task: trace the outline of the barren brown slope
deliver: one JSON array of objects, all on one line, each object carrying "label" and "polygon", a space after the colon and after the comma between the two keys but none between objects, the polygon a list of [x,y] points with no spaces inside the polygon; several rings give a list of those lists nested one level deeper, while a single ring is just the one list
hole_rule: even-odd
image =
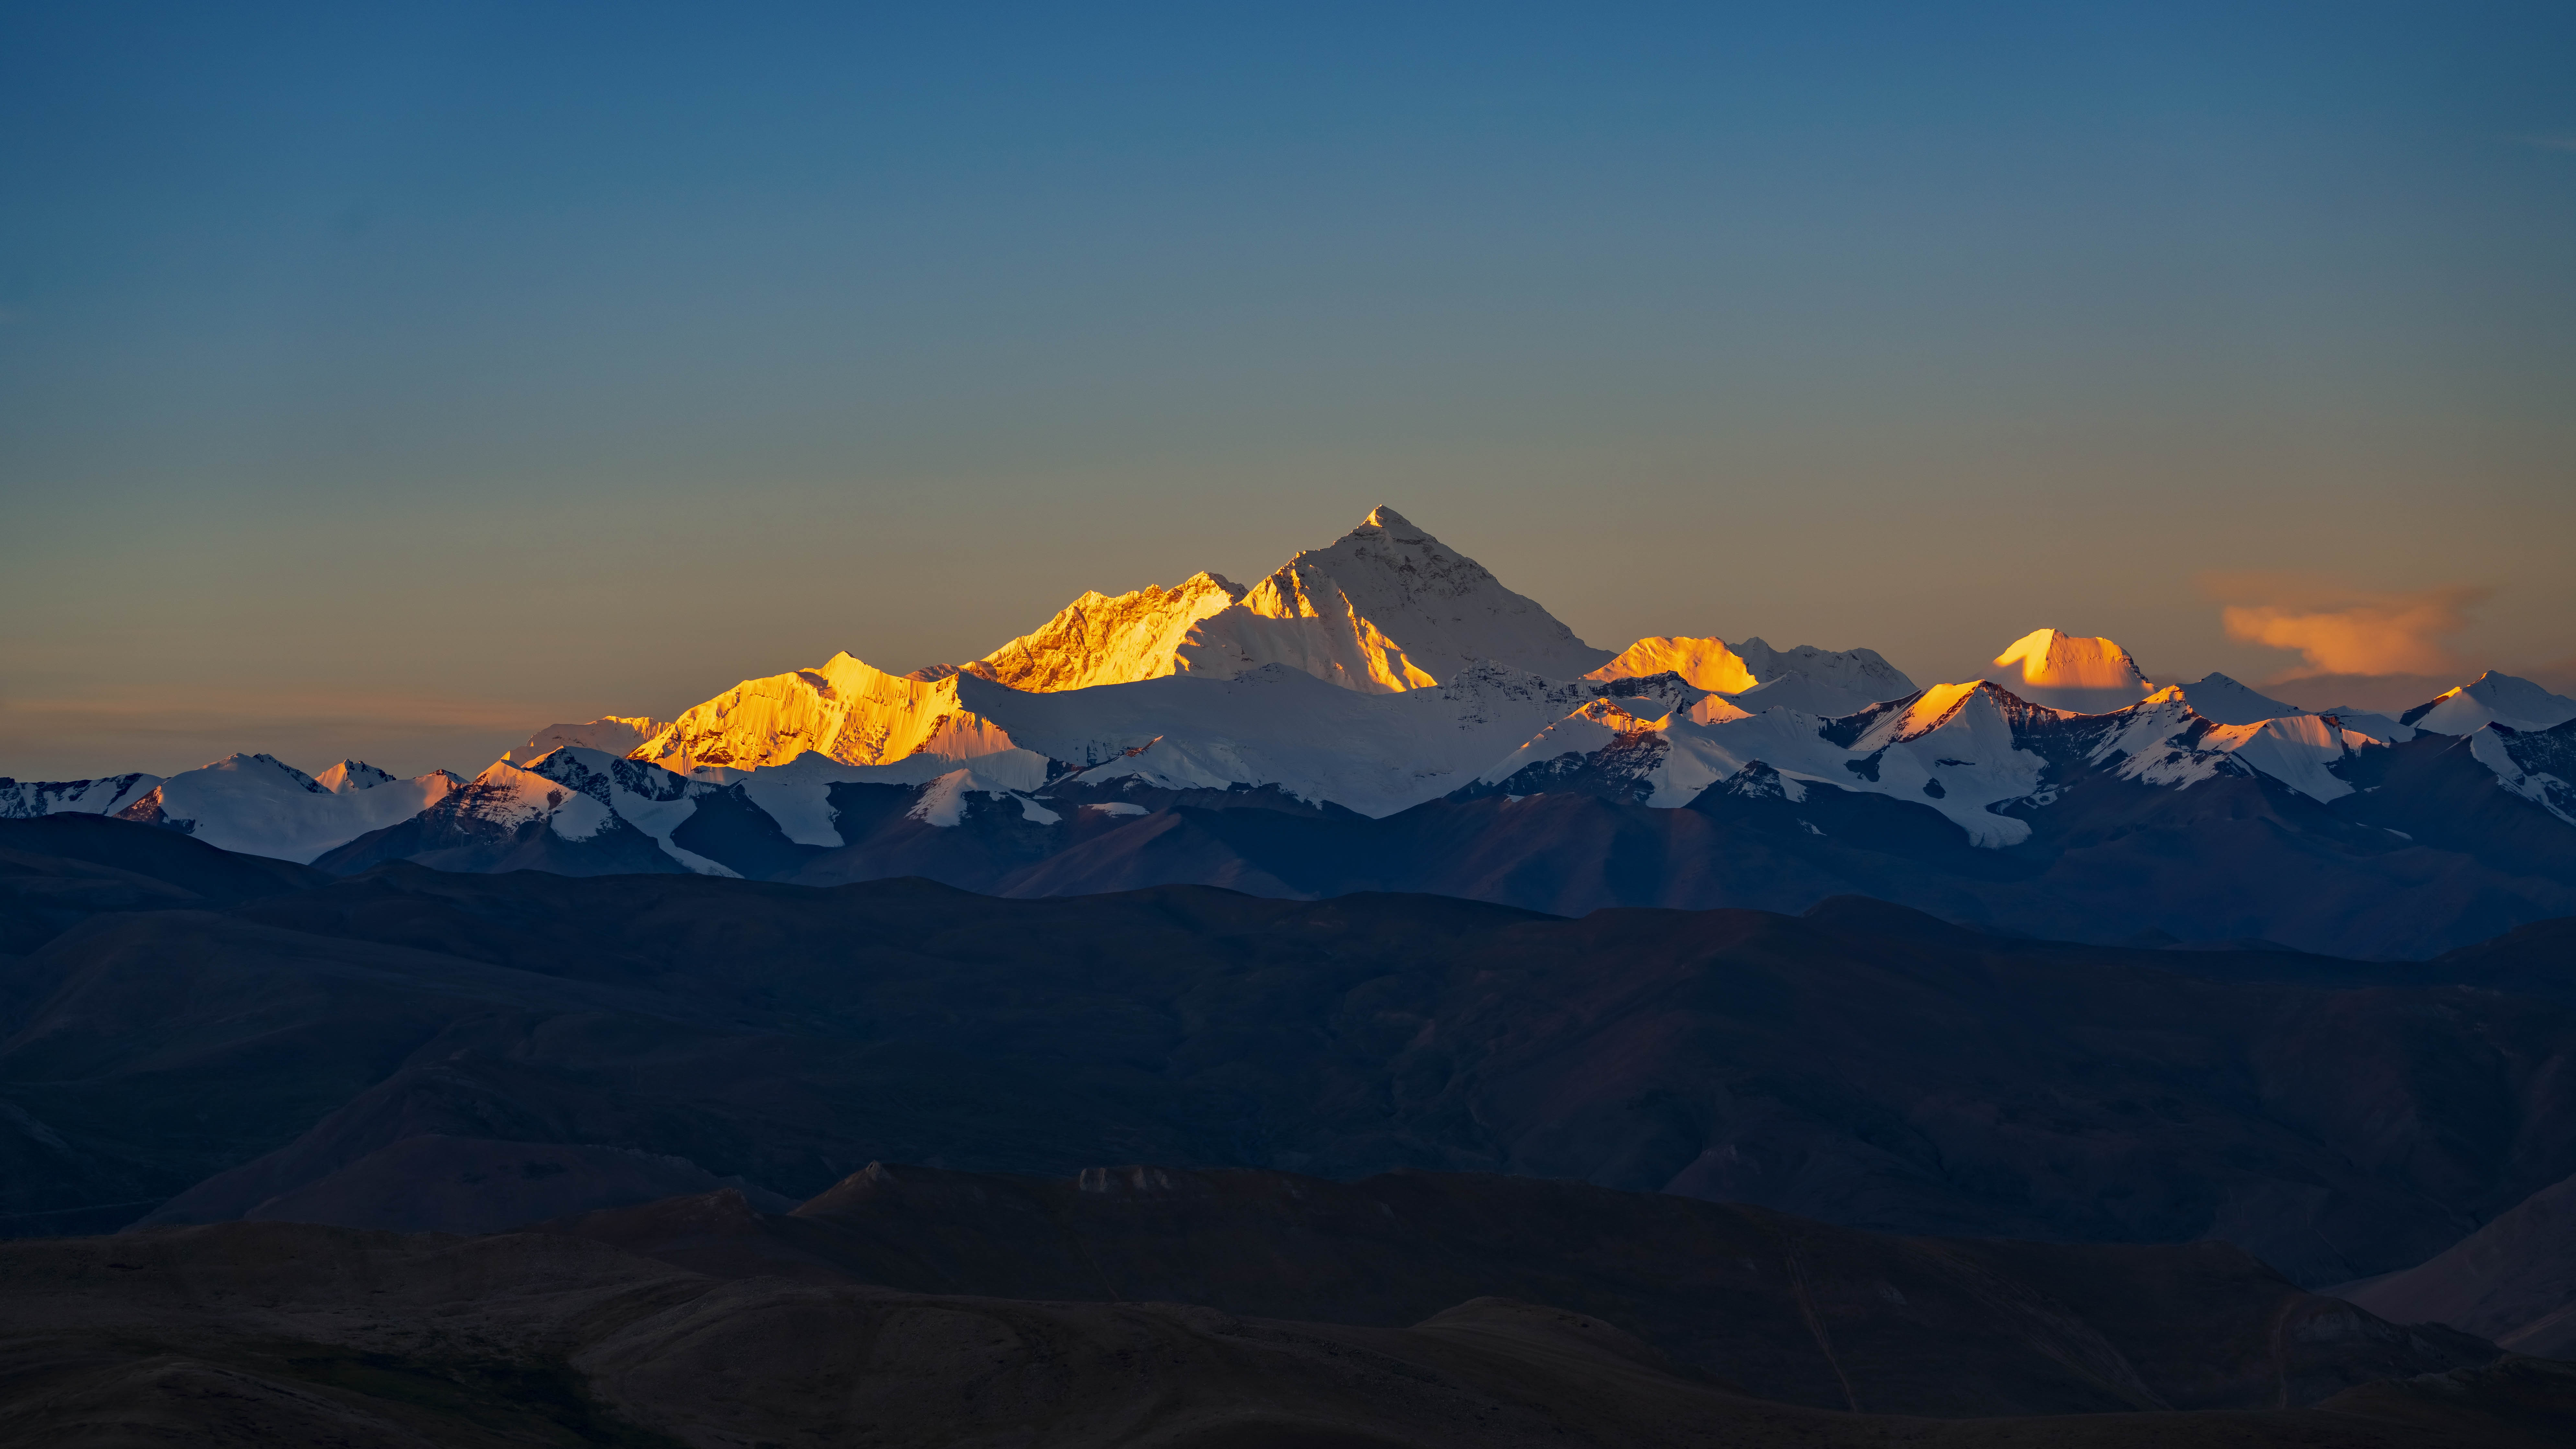
[{"label": "barren brown slope", "polygon": [[2544,1357],[2576,1357],[2576,1176],[2540,1191],[2424,1264],[2338,1289],[2356,1303],[2412,1321],[2437,1321],[2488,1337],[2515,1351]]},{"label": "barren brown slope", "polygon": [[[1808,917],[1620,909],[1573,922],[1449,898],[1368,896],[1288,903],[1187,886],[1085,899],[998,901],[910,881],[815,889],[697,877],[450,876],[405,865],[230,910],[105,913],[0,967],[0,996],[23,1005],[0,1052],[0,1231],[240,1218],[273,1200],[401,1203],[406,1137],[638,1151],[801,1200],[875,1159],[1047,1174],[1123,1159],[1359,1176],[1396,1167],[1514,1172],[1743,1202],[1879,1230],[2099,1241],[2231,1240],[2303,1283],[2328,1284],[2416,1263],[2576,1165],[2576,1014],[2568,1006],[2443,985],[2336,987],[2330,964],[2276,953],[2169,953],[1999,940],[1894,908],[1836,905]],[[528,1205],[546,1215],[633,1199],[562,1195]],[[351,1225],[429,1226],[422,1218],[375,1216]]]},{"label": "barren brown slope", "polygon": [[284,1449],[530,1445],[938,1445],[1162,1446],[1166,1449],[1449,1449],[1453,1446],[1982,1446],[2039,1443],[2110,1446],[2534,1446],[2562,1442],[2576,1388],[2567,1369],[2524,1361],[2447,1375],[2435,1388],[2372,1389],[2305,1410],[1946,1420],[1839,1413],[1749,1399],[1676,1371],[1611,1325],[1563,1309],[1487,1299],[1461,1304],[1405,1329],[1291,1323],[1171,1304],[1041,1303],[768,1279],[717,1281],[566,1236],[414,1237],[275,1224],[238,1224],[109,1238],[0,1244],[0,1447],[241,1443]]},{"label": "barren brown slope", "polygon": [[2404,1328],[2303,1290],[2229,1245],[2089,1246],[1883,1236],[1731,1205],[1563,1182],[1479,1174],[1395,1173],[1348,1184],[1273,1172],[1124,1167],[1047,1180],[874,1165],[789,1214],[758,1214],[733,1193],[683,1198],[564,1221],[550,1227],[724,1277],[784,1276],[1006,1298],[1189,1303],[1259,1317],[1401,1328],[1473,1297],[1542,1302],[1616,1325],[1683,1369],[1753,1397],[1835,1408],[1950,1415],[2267,1407],[2315,1403],[2356,1384],[2482,1364],[2496,1355],[2486,1342],[2440,1328]]}]

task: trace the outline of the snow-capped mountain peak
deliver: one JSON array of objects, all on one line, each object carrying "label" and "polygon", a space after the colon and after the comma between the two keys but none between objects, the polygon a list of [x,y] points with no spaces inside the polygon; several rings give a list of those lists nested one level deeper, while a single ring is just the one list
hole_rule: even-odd
[{"label": "snow-capped mountain peak", "polygon": [[511,834],[541,821],[549,834],[575,844],[633,831],[648,839],[664,856],[697,873],[727,875],[735,872],[676,844],[673,834],[697,812],[701,798],[722,787],[692,781],[653,764],[570,745],[523,764],[499,760],[438,805],[436,812],[449,835]]},{"label": "snow-capped mountain peak", "polygon": [[1988,678],[2028,701],[2061,710],[2091,714],[2108,713],[2147,698],[2154,690],[2132,657],[2109,638],[2071,636],[2053,628],[2041,628],[2015,641],[1993,660]]},{"label": "snow-capped mountain peak", "polygon": [[2179,688],[2168,687],[2140,704],[2099,719],[2099,732],[2091,737],[2087,762],[2111,768],[2118,778],[2181,790],[2224,773],[2260,772],[2322,803],[2353,793],[2354,787],[2334,771],[2359,750],[2384,744],[2384,740],[2344,725],[2332,716],[2297,713],[2244,723],[2217,723],[2198,713]]},{"label": "snow-capped mountain peak", "polygon": [[329,793],[340,794],[398,782],[398,777],[360,761],[346,759],[313,777],[316,786]]},{"label": "snow-capped mountain peak", "polygon": [[1684,636],[1652,636],[1638,640],[1617,657],[1584,675],[1587,680],[1607,681],[1672,673],[1693,687],[1725,697],[1749,713],[1782,707],[1826,717],[1843,715],[1915,692],[1912,681],[1871,649],[1826,650],[1808,644],[1780,651],[1756,636],[1733,648],[1721,639]]},{"label": "snow-capped mountain peak", "polygon": [[1536,602],[1505,587],[1491,572],[1385,506],[1330,546],[1300,553],[1247,591],[1239,602],[1198,622],[1177,651],[1181,671],[1225,679],[1277,662],[1362,693],[1392,693],[1438,685],[1481,658],[1553,679],[1576,679],[1612,656],[1586,644]]},{"label": "snow-capped mountain peak", "polygon": [[965,672],[1024,691],[1061,691],[1161,677],[1176,672],[1176,653],[1194,624],[1239,602],[1248,591],[1217,574],[1202,571],[1168,589],[1153,586],[1112,597],[1088,591],[1035,631],[1015,639],[963,668]]},{"label": "snow-capped mountain peak", "polygon": [[1752,690],[1761,682],[1741,657],[1721,639],[1672,636],[1655,636],[1639,639],[1616,657],[1582,676],[1587,679],[1601,681],[1674,673],[1693,687],[1719,694],[1734,694]]},{"label": "snow-capped mountain peak", "polygon": [[584,722],[551,724],[533,734],[525,744],[503,754],[502,760],[527,762],[564,747],[595,749],[623,755],[634,752],[669,726],[669,722],[646,716],[610,716]]},{"label": "snow-capped mountain peak", "polygon": [[262,786],[273,787],[285,786],[316,794],[331,794],[312,777],[269,754],[236,752],[183,775],[214,772],[241,776]]},{"label": "snow-capped mountain peak", "polygon": [[2255,724],[2266,720],[2308,713],[2291,705],[2264,695],[2222,673],[2213,672],[2197,682],[2167,686],[2150,697],[2151,702],[2169,697],[2187,700],[2195,713],[2218,724]]},{"label": "snow-capped mountain peak", "polygon": [[1917,687],[1909,677],[1872,649],[1829,650],[1808,644],[1777,650],[1756,636],[1734,647],[1748,670],[1761,683],[1733,698],[1740,707],[1753,712],[1785,708],[1820,717],[1838,717],[1914,693]]},{"label": "snow-capped mountain peak", "polygon": [[1915,741],[1955,724],[1985,732],[2000,730],[2007,739],[2037,720],[2058,718],[2067,713],[2027,701],[1991,681],[1978,680],[1930,686],[1909,699],[1886,702],[1864,717],[1875,716],[1851,748],[1864,752]]},{"label": "snow-capped mountain peak", "polygon": [[0,815],[102,809],[192,832],[215,845],[351,869],[394,858],[459,869],[787,871],[805,852],[886,848],[905,835],[971,843],[987,828],[1050,827],[1081,836],[1149,806],[1086,797],[1117,791],[1174,808],[1316,808],[1384,820],[1441,798],[1579,791],[1660,809],[1768,792],[1847,822],[1899,820],[1882,804],[1837,802],[1849,793],[1886,797],[1950,822],[1975,846],[2048,845],[2035,824],[2154,806],[2129,790],[2239,792],[2252,776],[2290,789],[2364,818],[2416,790],[2451,744],[2559,819],[2576,818],[2576,701],[2491,673],[2408,712],[2407,719],[2466,741],[2418,741],[2406,722],[2339,712],[2305,714],[2221,674],[2156,691],[2117,643],[2038,629],[2002,652],[1990,677],[1920,689],[1876,652],[1673,635],[1638,639],[1613,658],[1393,509],[1380,508],[1333,545],[1300,553],[1247,589],[1209,572],[1115,596],[1091,592],[979,661],[894,676],[842,651],[813,667],[747,680],[669,721],[626,715],[548,727],[468,783],[440,772],[405,782],[352,759],[311,778],[269,755],[237,755],[180,775],[34,785],[0,780]]},{"label": "snow-capped mountain peak", "polygon": [[2576,700],[2549,691],[2532,681],[2490,670],[2471,682],[2448,691],[2400,715],[2400,722],[2417,729],[2448,735],[2470,735],[2490,723],[2501,723],[2520,731],[2547,730],[2576,717]]},{"label": "snow-capped mountain peak", "polygon": [[558,833],[570,838],[585,838],[606,821],[607,813],[603,803],[571,784],[535,769],[504,760],[495,762],[470,780],[452,803],[452,809],[508,828],[553,815],[578,796],[587,803],[575,806],[573,820],[557,822]]},{"label": "snow-capped mountain peak", "polygon": [[890,764],[918,754],[960,759],[1013,748],[1008,736],[958,705],[959,674],[928,681],[885,673],[843,651],[816,667],[748,681],[686,712],[632,752],[632,757],[684,772],[710,766],[755,769],[784,764],[809,751],[852,765]]},{"label": "snow-capped mountain peak", "polygon": [[[1605,689],[1578,677],[1607,660],[1540,607],[1390,508],[1381,508],[1332,546],[1301,553],[1248,590],[1212,573],[1116,597],[1087,593],[1043,626],[972,664],[888,675],[843,652],[817,667],[746,681],[690,710],[625,753],[686,774],[762,772],[811,756],[832,764],[802,764],[798,799],[829,787],[823,776],[903,765],[907,780],[1008,756],[1001,778],[1042,778],[1048,758],[1086,769],[1155,741],[1157,761],[1197,760],[1188,770],[1251,773],[1251,785],[1348,777],[1340,766],[1318,774],[1288,760],[1346,754],[1368,762],[1358,773],[1388,781],[1342,803],[1375,814],[1442,793],[1437,778],[1491,760],[1458,754],[1490,729],[1532,728]],[[1234,718],[1276,711],[1278,690],[1263,685],[1250,694],[1164,687],[1167,680],[1255,681],[1272,669],[1287,669],[1359,695],[1434,694],[1424,710],[1370,711],[1361,737],[1327,723]],[[1202,711],[1227,718],[1217,755],[1203,756]],[[1727,710],[1694,690],[1691,705],[1709,718]],[[1321,734],[1277,754],[1283,731]]]},{"label": "snow-capped mountain peak", "polygon": [[2029,824],[1992,808],[2039,793],[2049,762],[2022,744],[2023,732],[2063,718],[2058,713],[2029,705],[1988,682],[1937,686],[1841,719],[1825,719],[1783,707],[1702,722],[1677,709],[1653,720],[1637,719],[1603,699],[1567,715],[1481,776],[1474,788],[1522,794],[1575,787],[1630,798],[1651,807],[1676,808],[1758,763],[1775,772],[1791,799],[1812,786],[1886,795],[1926,806],[1959,826],[1974,845],[2003,847],[2027,838]]},{"label": "snow-capped mountain peak", "polygon": [[267,754],[236,754],[166,779],[116,812],[118,817],[178,829],[224,849],[304,862],[356,836],[415,815],[453,791],[462,782],[444,770],[401,781],[360,762],[346,761],[323,774],[329,786]]}]

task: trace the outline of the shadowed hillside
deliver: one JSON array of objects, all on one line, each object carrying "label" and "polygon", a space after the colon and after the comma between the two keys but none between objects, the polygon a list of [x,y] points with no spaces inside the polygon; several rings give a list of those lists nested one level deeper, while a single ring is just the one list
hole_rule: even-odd
[{"label": "shadowed hillside", "polygon": [[1429,1319],[1468,1299],[1539,1302],[1608,1323],[1651,1347],[1653,1360],[1753,1396],[1832,1408],[1942,1415],[2268,1407],[2311,1404],[2360,1383],[2488,1363],[2496,1355],[2483,1341],[2435,1326],[2404,1328],[2308,1293],[2229,1245],[2095,1246],[1880,1236],[1746,1207],[1528,1178],[1403,1172],[1347,1184],[1267,1172],[1094,1167],[1072,1178],[1018,1178],[873,1165],[788,1214],[757,1213],[735,1193],[684,1198],[565,1220],[549,1227],[724,1278],[780,1276],[989,1297],[1192,1303],[1259,1317],[1392,1327]]},{"label": "shadowed hillside", "polygon": [[240,1442],[273,1446],[974,1444],[1284,1446],[2088,1445],[2533,1446],[2558,1444],[2576,1418],[2576,1375],[2445,1330],[2399,1327],[2297,1288],[2224,1246],[2089,1248],[1878,1237],[1751,1210],[1530,1180],[1412,1174],[1346,1185],[1272,1174],[1117,1168],[1050,1182],[874,1166],[790,1215],[757,1214],[735,1193],[678,1199],[522,1233],[472,1238],[249,1222],[0,1245],[0,1444]]},{"label": "shadowed hillside", "polygon": [[723,1185],[801,1200],[874,1160],[1061,1175],[1104,1160],[1270,1168],[1344,1179],[1401,1167],[1527,1174],[1728,1200],[1874,1229],[2086,1241],[2231,1241],[2306,1284],[2338,1282],[2419,1262],[2576,1166],[2576,1086],[2552,1066],[2576,1044],[2571,1008],[2436,983],[2400,985],[2408,969],[2269,952],[2154,952],[2001,940],[1866,902],[1811,913],[1606,911],[1575,922],[1452,899],[1377,895],[1292,903],[1187,887],[1071,900],[999,901],[905,880],[823,889],[686,877],[469,876],[395,867],[218,909],[102,910],[0,966],[16,1029],[0,1045],[0,1193],[19,1233],[289,1215],[384,1227],[485,1228]]}]

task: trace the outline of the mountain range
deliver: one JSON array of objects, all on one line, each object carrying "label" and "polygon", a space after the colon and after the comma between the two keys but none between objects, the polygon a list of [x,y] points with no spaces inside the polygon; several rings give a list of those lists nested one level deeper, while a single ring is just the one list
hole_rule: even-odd
[{"label": "mountain range", "polygon": [[400,858],[345,876],[91,813],[0,823],[0,1237],[0,1443],[207,1441],[297,1445],[784,1442],[1014,1440],[1032,1422],[1065,1444],[1855,1443],[2561,1444],[2576,1400],[2563,1352],[2575,1292],[2562,1230],[2576,1153],[2576,989],[2564,920],[2424,961],[2363,961],[2248,945],[2181,951],[2011,939],[1853,896],[1800,913],[1607,909],[1576,920],[1433,894],[1271,900],[1199,886],[1007,901],[912,879],[811,886],[667,873],[440,872]]},{"label": "mountain range", "polygon": [[1613,904],[1802,910],[1835,894],[1871,894],[1991,930],[2106,943],[2183,944],[2252,939],[2347,956],[2422,957],[2576,910],[2576,701],[2492,672],[2397,715],[2295,709],[2223,675],[2158,686],[2116,642],[2040,628],[2002,649],[1984,678],[1921,687],[1875,652],[1667,635],[1602,650],[1401,515],[1382,507],[1332,546],[1299,554],[1248,588],[1212,573],[1115,597],[1086,593],[1038,629],[968,663],[890,674],[843,652],[809,669],[745,681],[667,721],[639,714],[548,726],[470,780],[441,771],[402,781],[352,760],[310,777],[267,755],[243,754],[174,776],[0,784],[0,816],[93,812],[166,826],[226,848],[349,872],[397,859],[462,871],[679,872],[825,884],[913,874],[996,895],[1047,895],[1196,882],[1294,898],[1372,889],[1441,892],[1571,914]]}]

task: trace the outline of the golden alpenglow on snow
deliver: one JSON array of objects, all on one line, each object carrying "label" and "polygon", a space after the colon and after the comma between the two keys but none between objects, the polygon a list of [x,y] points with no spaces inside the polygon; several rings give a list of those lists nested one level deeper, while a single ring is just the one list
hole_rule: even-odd
[{"label": "golden alpenglow on snow", "polygon": [[2030,702],[2087,713],[2101,713],[2143,700],[2154,691],[2136,663],[2122,647],[2108,638],[2072,636],[2044,627],[2014,642],[1993,660],[1989,678]]},{"label": "golden alpenglow on snow", "polygon": [[1039,628],[962,667],[963,671],[1023,691],[1052,692],[1164,677],[1177,671],[1176,652],[1195,624],[1234,605],[1246,591],[1220,576],[1203,571],[1168,589],[1154,586],[1112,597],[1088,591]]},{"label": "golden alpenglow on snow", "polygon": [[1743,659],[1721,639],[1658,636],[1641,639],[1608,663],[1584,675],[1586,679],[1607,680],[1648,677],[1669,672],[1678,674],[1686,684],[1716,693],[1733,694],[1751,690],[1759,683]]},{"label": "golden alpenglow on snow", "polygon": [[752,770],[782,764],[810,751],[853,765],[889,764],[919,753],[948,753],[950,744],[966,755],[1008,750],[1010,742],[958,704],[956,677],[926,680],[888,674],[842,651],[818,667],[742,682],[727,692],[690,709],[633,752],[633,758],[684,771],[710,765]]}]

